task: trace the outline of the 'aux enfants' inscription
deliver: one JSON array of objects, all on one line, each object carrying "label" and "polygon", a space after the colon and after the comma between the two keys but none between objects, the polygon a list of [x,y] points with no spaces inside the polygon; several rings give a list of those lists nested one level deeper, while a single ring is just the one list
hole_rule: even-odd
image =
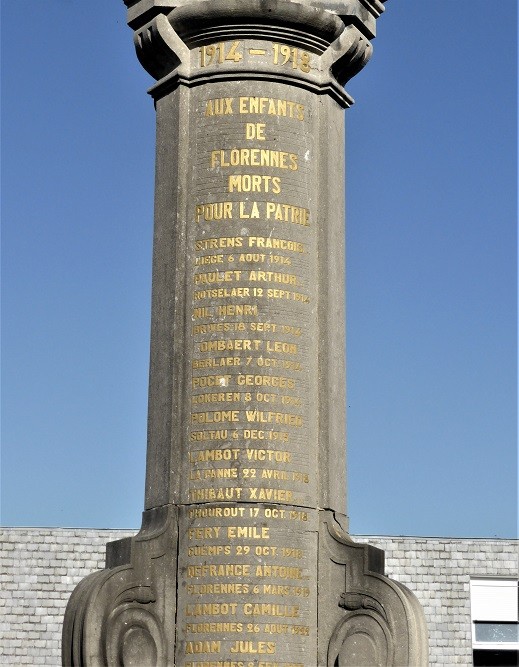
[{"label": "'aux enfants' inscription", "polygon": [[344,110],[353,102],[341,86],[369,60],[376,19],[384,9],[379,0],[125,0],[139,60],[158,81],[152,90],[157,113],[157,158],[148,445],[145,507],[142,530],[136,537],[107,545],[107,570],[91,575],[78,586],[69,603],[64,627],[63,662],[67,665],[175,665],[179,667],[293,667],[426,664],[426,636],[420,607],[408,590],[383,576],[383,552],[350,541],[345,513],[344,228]]}]

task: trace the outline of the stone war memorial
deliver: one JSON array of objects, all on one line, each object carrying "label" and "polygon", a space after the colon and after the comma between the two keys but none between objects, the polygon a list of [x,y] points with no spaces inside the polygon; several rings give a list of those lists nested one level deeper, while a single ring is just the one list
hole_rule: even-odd
[{"label": "stone war memorial", "polygon": [[68,603],[63,630],[64,666],[291,667],[427,666],[427,633],[422,609],[410,590],[384,576],[384,551],[351,540],[346,516],[344,294],[344,111],[354,102],[342,86],[370,60],[376,22],[385,7],[379,0],[125,0],[139,61],[156,82],[151,89],[157,116],[155,217],[146,490],[142,529],[135,537],[108,543],[106,569],[90,575],[77,586]]}]

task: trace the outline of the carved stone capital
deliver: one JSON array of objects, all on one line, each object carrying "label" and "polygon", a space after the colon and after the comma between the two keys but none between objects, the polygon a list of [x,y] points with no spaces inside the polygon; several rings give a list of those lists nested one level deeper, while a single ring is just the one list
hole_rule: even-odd
[{"label": "carved stone capital", "polygon": [[[196,85],[211,79],[247,79],[284,81],[292,85],[299,85],[317,92],[330,94],[346,108],[354,102],[342,89],[345,83],[359,72],[370,59],[372,52],[371,40],[375,35],[375,22],[385,8],[380,0],[246,0],[125,0],[128,10],[128,24],[134,29],[137,54],[142,65],[159,83],[150,91],[157,98],[177,85]],[[282,46],[299,49],[309,67],[278,68],[279,56],[274,50]],[[227,43],[237,59],[219,57],[218,62],[199,56],[200,50],[212,48]],[[251,47],[257,46],[255,57],[251,57]],[[257,57],[263,49],[265,58]]]}]

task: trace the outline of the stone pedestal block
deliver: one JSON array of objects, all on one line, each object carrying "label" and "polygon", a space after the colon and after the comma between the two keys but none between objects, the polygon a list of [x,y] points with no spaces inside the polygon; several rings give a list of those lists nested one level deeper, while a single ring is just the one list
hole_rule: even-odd
[{"label": "stone pedestal block", "polygon": [[369,61],[376,20],[384,8],[379,0],[125,0],[140,63],[158,81],[151,90],[157,113],[157,147],[151,353],[146,494],[143,527],[136,537],[108,545],[107,570],[91,575],[78,586],[69,603],[64,627],[64,665],[175,665],[179,667],[293,667],[427,664],[426,630],[421,609],[408,589],[384,577],[383,552],[349,540],[346,513],[344,310],[344,110],[354,102],[342,86]]}]

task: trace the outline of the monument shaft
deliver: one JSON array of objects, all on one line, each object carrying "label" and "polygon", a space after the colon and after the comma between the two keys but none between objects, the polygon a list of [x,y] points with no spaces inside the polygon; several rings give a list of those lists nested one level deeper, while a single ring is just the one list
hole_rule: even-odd
[{"label": "monument shaft", "polygon": [[204,1],[126,0],[140,62],[159,81],[151,90],[157,111],[157,148],[152,323],[146,499],[143,526],[137,537],[108,545],[107,569],[84,580],[70,599],[64,631],[64,665],[176,665],[186,667],[314,667],[318,665],[420,665],[426,661],[420,610],[409,592],[383,576],[383,552],[350,541],[345,514],[344,218],[344,110],[353,102],[341,86],[369,60],[375,20],[384,7],[376,0],[344,2],[293,2],[289,0],[220,0]]}]

